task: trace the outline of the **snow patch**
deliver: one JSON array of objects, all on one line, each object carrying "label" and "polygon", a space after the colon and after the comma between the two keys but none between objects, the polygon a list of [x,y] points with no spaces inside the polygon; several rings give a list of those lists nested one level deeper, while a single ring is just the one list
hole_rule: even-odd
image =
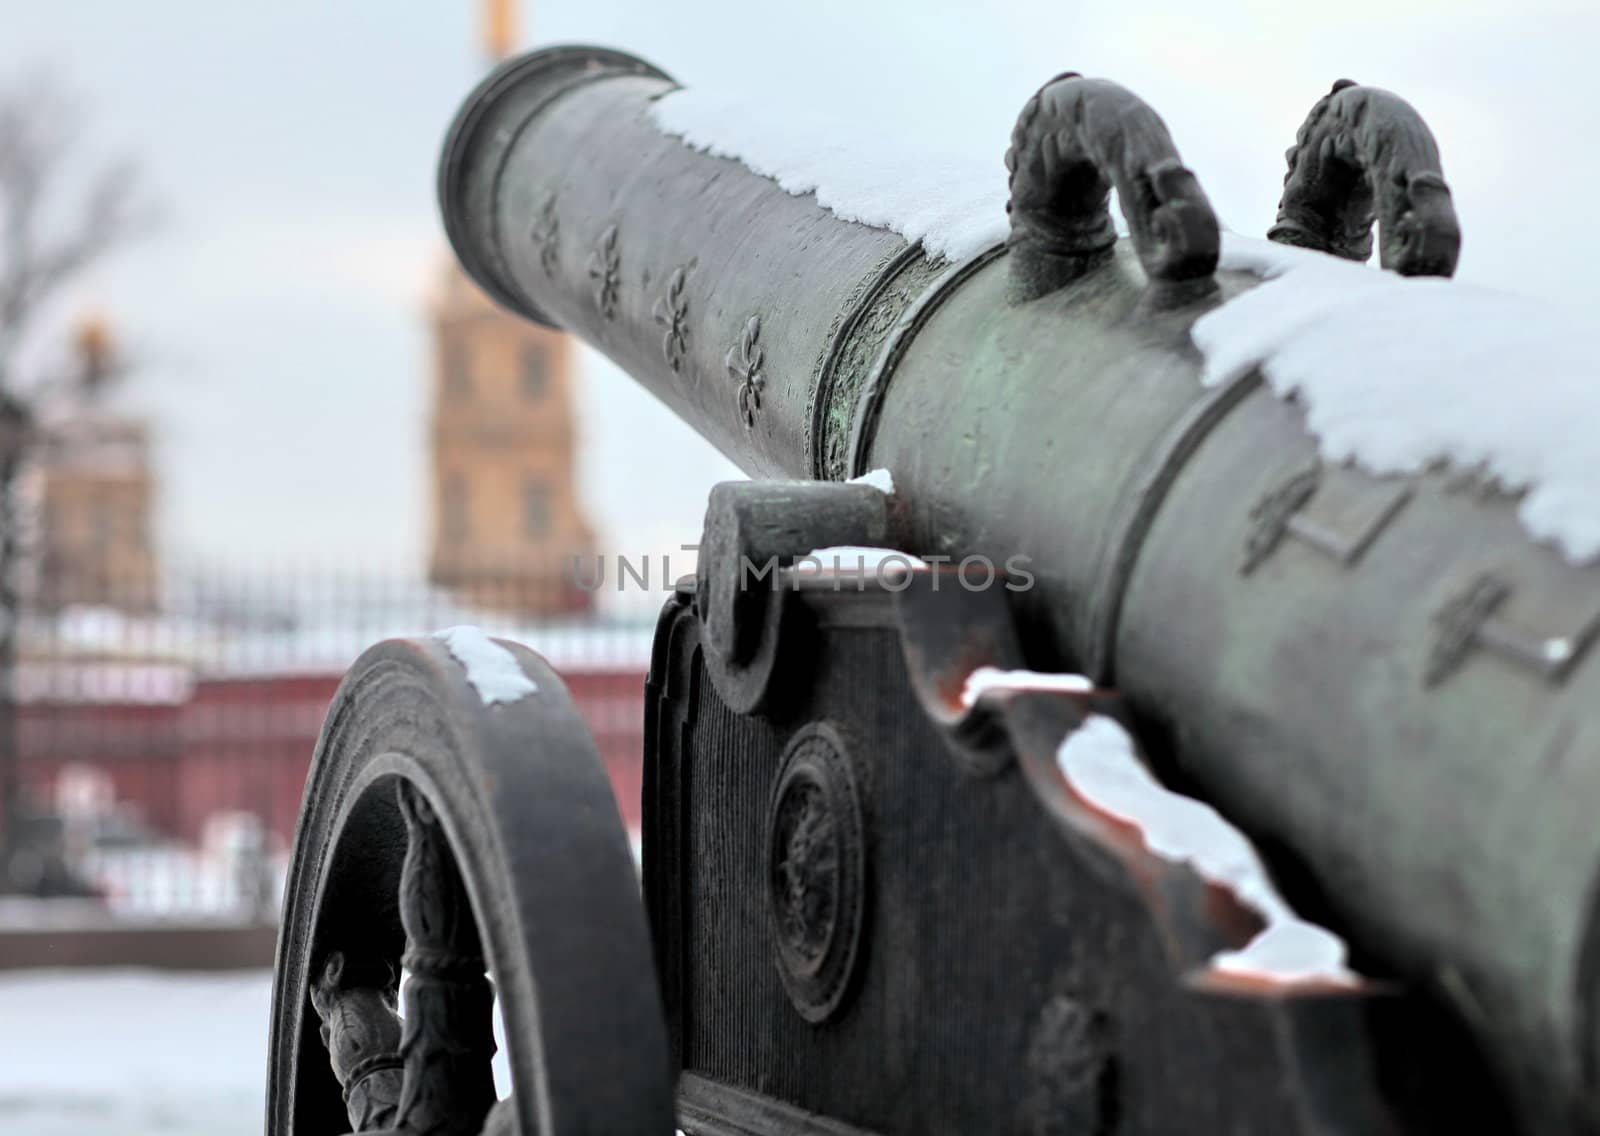
[{"label": "snow patch", "polygon": [[1063,741],[1057,753],[1057,764],[1073,791],[1095,808],[1137,827],[1148,850],[1166,859],[1187,865],[1207,880],[1228,889],[1267,924],[1242,950],[1220,952],[1210,961],[1214,970],[1269,981],[1291,983],[1313,981],[1352,985],[1360,981],[1347,967],[1344,941],[1327,929],[1299,918],[1277,892],[1250,840],[1209,805],[1168,790],[1156,780],[1136,754],[1131,739],[1121,725],[1105,715],[1092,715]]},{"label": "snow patch", "polygon": [[878,468],[870,471],[860,476],[848,479],[847,484],[858,484],[871,486],[888,496],[893,496],[895,492],[894,484],[891,472],[885,468]]},{"label": "snow patch", "polygon": [[537,691],[537,684],[523,673],[514,655],[475,626],[462,625],[435,632],[435,638],[443,642],[452,656],[464,667],[468,683],[475,688],[486,706],[498,703],[512,703]]},{"label": "snow patch", "polygon": [[890,566],[905,569],[927,567],[926,563],[916,556],[892,549],[861,546],[832,546],[813,550],[795,560],[794,569],[801,572],[879,571]]},{"label": "snow patch", "polygon": [[961,707],[970,709],[984,693],[993,690],[1035,691],[1057,691],[1075,693],[1084,693],[1094,690],[1094,685],[1088,678],[1078,675],[1035,672],[1027,670],[1005,670],[991,666],[983,666],[975,669],[968,675],[961,696]]},{"label": "snow patch", "polygon": [[1593,361],[1600,338],[1595,327],[1528,298],[1438,278],[1407,278],[1330,256],[1224,233],[1221,268],[1253,272],[1265,281],[1196,321],[1191,336],[1205,357],[1203,383],[1222,384],[1258,366],[1276,394],[1299,397],[1325,460],[1354,463],[1375,474],[1413,474],[1441,460],[1459,468],[1481,468],[1511,491],[1526,490],[1518,515],[1530,536],[1556,545],[1572,563],[1600,559],[1600,366]]},{"label": "snow patch", "polygon": [[970,153],[908,153],[888,143],[880,125],[867,115],[855,120],[786,113],[780,116],[764,113],[758,101],[683,88],[653,102],[651,113],[657,125],[695,150],[738,161],[795,196],[815,193],[818,204],[843,220],[891,230],[935,256],[961,261],[1007,238],[1007,173],[998,155],[987,161],[976,161]]}]

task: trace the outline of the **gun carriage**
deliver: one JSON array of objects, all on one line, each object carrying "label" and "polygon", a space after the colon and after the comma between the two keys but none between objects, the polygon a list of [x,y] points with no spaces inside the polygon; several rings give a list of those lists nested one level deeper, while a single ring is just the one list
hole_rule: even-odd
[{"label": "gun carriage", "polygon": [[[1522,529],[1515,495],[1439,467],[1383,478],[1322,456],[1298,403],[1278,397],[1255,365],[1205,384],[1195,323],[1263,284],[1261,271],[1231,256],[1206,198],[1155,113],[1115,83],[1061,75],[1027,103],[1010,143],[1009,234],[955,254],[838,213],[664,127],[660,111],[677,84],[634,56],[565,46],[505,65],[470,97],[448,137],[439,175],[445,226],[465,269],[500,304],[594,343],[756,479],[712,491],[697,570],[665,603],[648,681],[642,898],[602,772],[556,674],[522,646],[425,640],[376,646],[345,679],[318,748],[294,855],[275,990],[269,1130],[446,1132],[689,1133],[1595,1132],[1600,1030],[1593,804],[1600,800],[1600,665],[1586,655],[1600,612],[1600,576]],[[1383,91],[1342,83],[1315,107],[1291,152],[1275,242],[1364,261],[1376,219],[1385,270],[1448,277],[1461,239],[1431,134],[1407,103]],[[491,998],[500,1003],[514,1092],[497,1104],[489,1074]],[[836,572],[810,555],[841,546],[894,550],[899,562]],[[1106,200],[1115,186],[1128,226],[1119,239]],[[400,968],[410,969],[403,1022],[393,1010]]]}]

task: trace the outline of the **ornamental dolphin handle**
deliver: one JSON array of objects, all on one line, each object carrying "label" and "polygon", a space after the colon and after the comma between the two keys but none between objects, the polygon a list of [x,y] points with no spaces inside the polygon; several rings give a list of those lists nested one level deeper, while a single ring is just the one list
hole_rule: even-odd
[{"label": "ornamental dolphin handle", "polygon": [[1141,263],[1153,286],[1201,282],[1200,292],[1208,290],[1219,258],[1220,236],[1217,218],[1194,173],[1184,166],[1164,122],[1148,104],[1118,83],[1067,72],[1046,83],[1025,105],[1018,118],[1006,156],[1010,194],[1011,297],[1017,301],[1036,298],[1077,279],[1109,259],[1117,238],[1109,207],[1109,191],[1114,185]]},{"label": "ornamental dolphin handle", "polygon": [[1276,222],[1268,234],[1270,240],[1364,262],[1371,256],[1373,221],[1380,225],[1380,264],[1402,275],[1452,276],[1459,256],[1461,233],[1434,136],[1412,105],[1388,91],[1342,79],[1311,110],[1286,155],[1288,166]]}]

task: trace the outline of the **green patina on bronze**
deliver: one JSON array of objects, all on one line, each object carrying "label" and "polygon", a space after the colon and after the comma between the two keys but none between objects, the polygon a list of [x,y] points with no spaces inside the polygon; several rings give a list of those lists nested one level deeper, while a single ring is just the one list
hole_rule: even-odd
[{"label": "green patina on bronze", "polygon": [[851,458],[849,444],[860,393],[890,333],[918,297],[949,264],[943,259],[924,256],[900,257],[895,261],[886,276],[875,282],[851,312],[830,352],[829,362],[823,362],[817,396],[821,428],[813,442],[816,475],[833,481],[849,478]]},{"label": "green patina on bronze", "polygon": [[[1008,600],[1033,669],[1080,671],[1119,689],[1185,782],[1266,846],[1285,850],[1330,920],[1384,970],[1432,996],[1475,1029],[1534,1131],[1570,1132],[1600,1094],[1600,836],[1600,652],[1589,649],[1600,608],[1600,568],[1575,566],[1525,538],[1510,500],[1455,493],[1445,471],[1387,480],[1324,464],[1300,408],[1247,375],[1222,388],[1205,388],[1190,330],[1198,318],[1261,280],[1217,266],[1216,219],[1155,114],[1115,84],[1062,76],[1028,103],[1012,142],[1011,243],[955,279],[890,231],[843,220],[734,161],[698,152],[657,127],[649,108],[676,85],[632,56],[568,47],[532,55],[492,76],[460,115],[439,178],[446,227],[463,266],[501,303],[594,343],[754,478],[836,478],[878,466],[892,471],[897,542],[909,552],[1027,559],[1034,585]],[[1342,87],[1308,133],[1284,202],[1295,240],[1358,253],[1361,243],[1338,240],[1365,199],[1399,239],[1391,259],[1399,270],[1453,265],[1454,218],[1425,126],[1397,99]],[[692,258],[682,351],[667,352],[652,313],[664,280]],[[602,304],[583,266],[609,231],[623,270]],[[556,256],[526,238],[553,198]],[[1104,201],[1115,184],[1132,236],[1117,240]],[[875,366],[893,338],[893,367]],[[1527,644],[1563,646],[1547,659]]]}]

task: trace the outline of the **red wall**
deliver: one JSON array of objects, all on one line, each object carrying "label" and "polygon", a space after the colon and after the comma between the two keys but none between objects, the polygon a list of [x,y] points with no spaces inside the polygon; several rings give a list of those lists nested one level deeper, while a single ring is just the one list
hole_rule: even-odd
[{"label": "red wall", "polygon": [[[21,708],[20,744],[24,785],[42,802],[49,803],[61,767],[74,763],[92,765],[108,774],[117,802],[133,805],[146,824],[164,834],[188,841],[198,840],[207,818],[220,811],[243,810],[258,813],[285,843],[291,838],[312,754],[328,706],[339,682],[338,676],[286,675],[198,680],[187,702],[168,704],[28,704]],[[611,778],[626,825],[639,827],[643,732],[643,672],[570,669],[562,674],[591,731]]]},{"label": "red wall", "polygon": [[146,822],[163,832],[176,832],[181,821],[176,782],[182,708],[179,704],[101,703],[26,703],[18,709],[18,739],[21,785],[35,801],[50,803],[56,778],[64,765],[90,764],[108,775],[117,801],[137,802]]}]

